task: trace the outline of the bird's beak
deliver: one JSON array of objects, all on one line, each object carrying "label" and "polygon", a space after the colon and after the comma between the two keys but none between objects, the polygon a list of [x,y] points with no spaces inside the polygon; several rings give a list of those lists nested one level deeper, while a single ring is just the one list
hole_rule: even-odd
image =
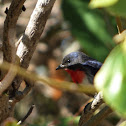
[{"label": "bird's beak", "polygon": [[60,64],[56,69],[57,70],[66,68],[65,65]]}]

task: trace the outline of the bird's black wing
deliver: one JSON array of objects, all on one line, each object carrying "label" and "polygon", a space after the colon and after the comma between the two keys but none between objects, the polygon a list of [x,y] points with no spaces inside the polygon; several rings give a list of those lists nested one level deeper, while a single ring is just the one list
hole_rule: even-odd
[{"label": "bird's black wing", "polygon": [[87,72],[91,72],[91,75],[92,73],[95,77],[95,75],[102,65],[103,64],[98,61],[94,60],[89,60],[87,61],[83,63],[82,62],[83,69]]},{"label": "bird's black wing", "polygon": [[94,60],[89,60],[81,64],[84,66],[88,66],[99,70],[102,65],[102,63],[98,61]]},{"label": "bird's black wing", "polygon": [[103,64],[95,60],[89,60],[81,64],[83,68],[83,69],[86,73],[88,76],[89,81],[92,83],[93,83],[93,80],[95,75],[98,71],[102,65]]}]

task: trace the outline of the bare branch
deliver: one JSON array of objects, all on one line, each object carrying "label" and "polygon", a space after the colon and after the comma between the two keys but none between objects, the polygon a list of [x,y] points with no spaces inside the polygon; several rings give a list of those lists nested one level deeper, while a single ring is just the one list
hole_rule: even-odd
[{"label": "bare branch", "polygon": [[[25,0],[13,0],[8,11],[7,16],[4,23],[3,40],[3,52],[4,60],[5,60],[14,64],[15,64],[16,55],[15,38],[15,31],[16,23],[21,12],[23,4],[24,4]],[[10,66],[10,68],[7,74],[0,83],[0,95],[7,89],[13,80],[16,74],[16,70],[14,71],[12,70],[12,66]],[[3,74],[2,76],[4,76]]]},{"label": "bare branch", "polygon": [[13,100],[13,104],[15,104],[15,103],[20,101],[21,100],[30,92],[34,84],[33,85],[33,81],[30,80],[30,81],[26,79],[25,78],[25,82],[26,86],[24,90],[22,91],[17,91],[15,92],[15,96]]},{"label": "bare branch", "polygon": [[50,14],[52,8],[55,1],[56,0],[38,0],[38,1],[34,10],[31,16],[30,20],[26,29],[25,32],[21,38],[21,40],[17,50],[17,55],[19,56],[20,60],[21,66],[27,68],[29,64],[31,58],[38,42],[43,31],[47,20]]},{"label": "bare branch", "polygon": [[17,123],[17,125],[19,125],[23,123],[29,116],[32,112],[35,106],[36,105],[32,105],[27,113],[24,118]]},{"label": "bare branch", "polygon": [[112,110],[107,106],[106,106],[101,110],[100,111],[100,112],[93,116],[94,112],[99,108],[102,103],[104,103],[103,99],[103,95],[102,92],[99,92],[97,96],[96,96],[92,102],[87,105],[83,112],[79,122],[79,126],[95,126],[101,122],[99,121],[101,121],[111,113],[112,113]]},{"label": "bare branch", "polygon": [[93,116],[91,118],[88,122],[82,125],[83,126],[96,126],[106,117],[111,113],[112,113],[112,110],[109,108],[111,107],[105,106],[100,112]]},{"label": "bare branch", "polygon": [[[18,41],[17,55],[20,59],[20,63],[21,67],[27,68],[29,65],[29,63],[34,52],[37,44],[43,31],[47,20],[51,12],[51,10],[54,4],[55,0],[38,0],[38,1],[34,10],[32,14],[29,22],[24,34],[23,35],[20,39],[20,41]],[[17,76],[14,81],[15,88],[18,89],[22,80],[22,78]]]},{"label": "bare branch", "polygon": [[91,118],[94,113],[99,107],[103,102],[102,98],[103,99],[102,91],[101,93],[100,91],[96,97],[95,97],[93,101],[87,104],[83,112],[82,113],[79,123],[79,126],[84,126],[85,123]]},{"label": "bare branch", "polygon": [[22,7],[25,1],[26,0],[13,0],[8,11],[7,16],[4,23],[3,39],[3,50],[4,60],[9,61],[7,62],[11,62],[13,61],[14,63],[16,49],[15,46],[15,30],[17,21],[20,14],[22,10]]}]

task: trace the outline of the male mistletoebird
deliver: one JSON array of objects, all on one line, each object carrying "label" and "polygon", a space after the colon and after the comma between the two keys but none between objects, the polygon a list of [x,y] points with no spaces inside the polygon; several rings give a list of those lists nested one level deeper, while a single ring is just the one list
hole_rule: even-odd
[{"label": "male mistletoebird", "polygon": [[69,54],[64,57],[61,64],[56,68],[56,70],[63,69],[69,73],[70,74],[73,81],[74,82],[78,84],[79,83],[83,83],[86,76],[87,76],[87,78],[90,84],[93,84],[93,80],[95,75],[102,65],[103,64],[98,61],[88,56],[82,52],[73,52]]}]

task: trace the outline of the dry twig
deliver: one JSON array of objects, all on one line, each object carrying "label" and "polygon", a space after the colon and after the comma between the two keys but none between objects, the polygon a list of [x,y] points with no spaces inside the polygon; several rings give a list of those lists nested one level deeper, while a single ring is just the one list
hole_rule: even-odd
[{"label": "dry twig", "polygon": [[33,110],[35,106],[36,105],[32,105],[27,113],[24,118],[17,123],[17,125],[20,125],[21,124],[29,117]]},{"label": "dry twig", "polygon": [[23,91],[17,91],[15,92],[15,96],[16,97],[12,98],[12,104],[14,105],[15,104],[24,98],[31,90],[34,84],[33,85],[33,81],[30,80],[30,81],[27,79],[23,80],[25,81],[26,86]]}]

